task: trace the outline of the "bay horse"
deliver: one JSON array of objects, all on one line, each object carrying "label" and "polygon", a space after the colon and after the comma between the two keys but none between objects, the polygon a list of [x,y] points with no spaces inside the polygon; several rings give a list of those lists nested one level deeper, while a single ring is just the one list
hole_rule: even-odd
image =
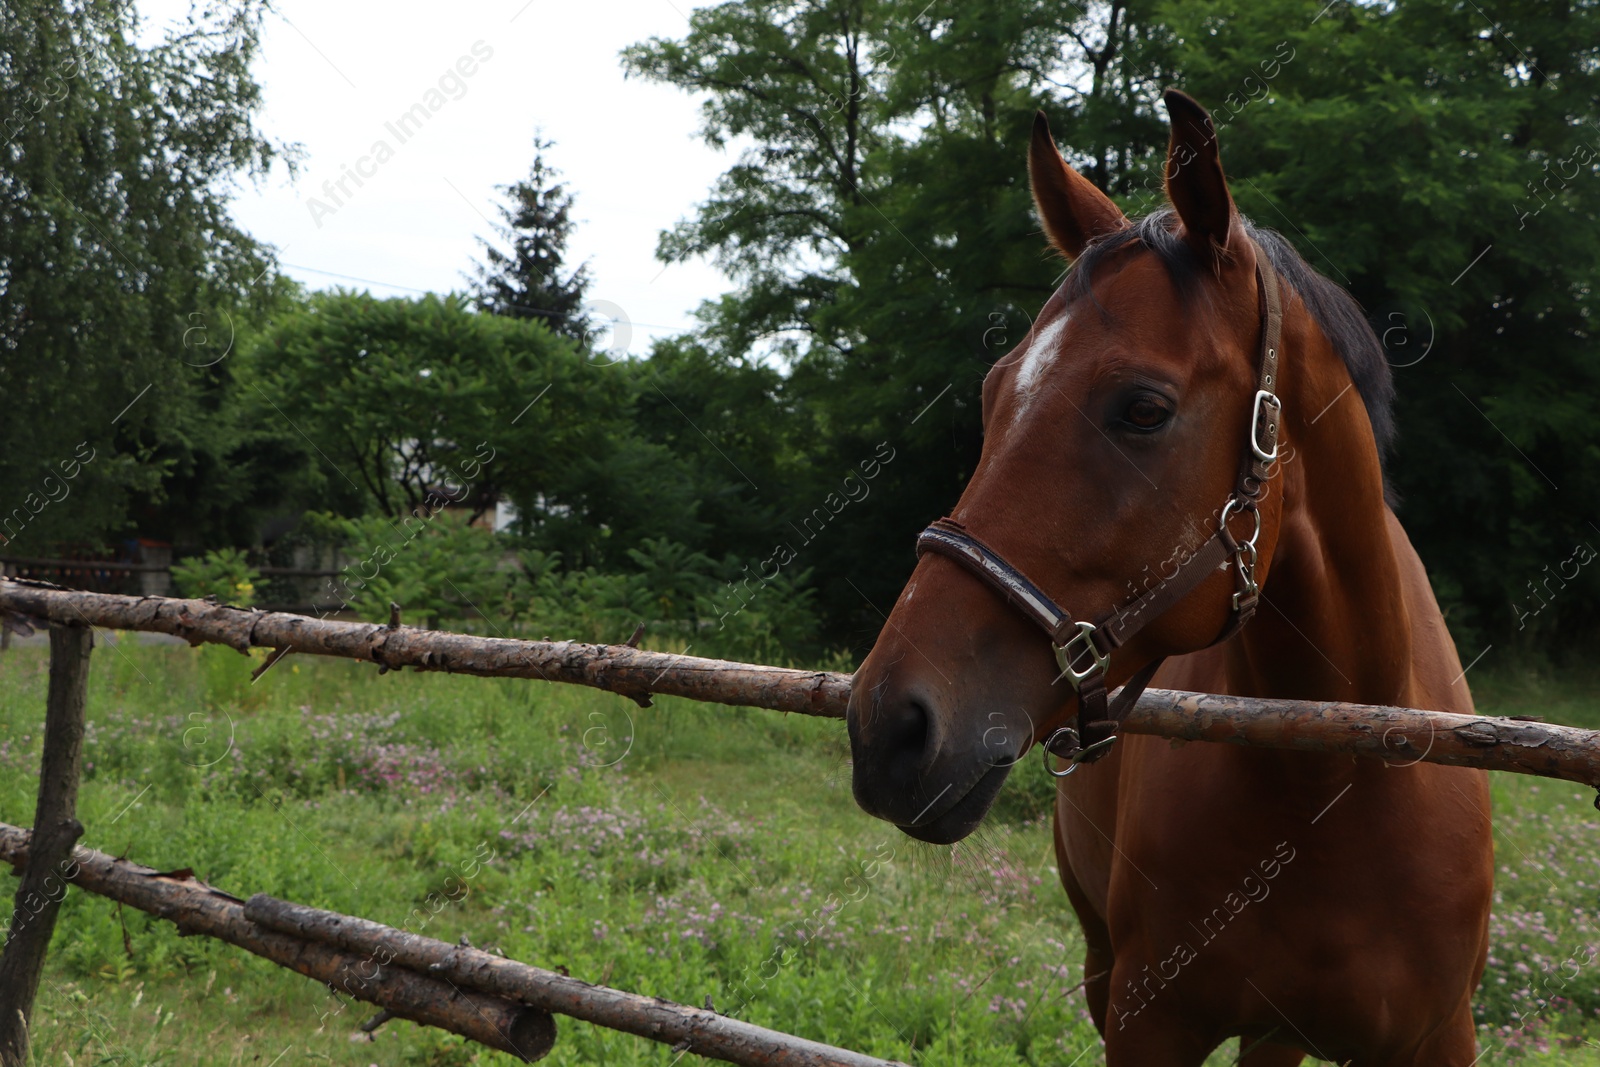
[{"label": "bay horse", "polygon": [[981,390],[985,437],[978,465],[952,513],[921,534],[918,563],[854,681],[848,717],[857,804],[922,841],[954,843],[978,826],[1012,766],[1039,741],[1058,783],[1054,838],[1061,879],[1086,935],[1085,991],[1110,1067],[1188,1067],[1237,1035],[1246,1067],[1290,1067],[1308,1056],[1366,1067],[1468,1067],[1476,1058],[1471,1000],[1485,965],[1494,863],[1486,773],[1436,765],[1114,735],[1115,717],[1147,682],[1200,692],[1397,705],[1471,714],[1465,675],[1420,561],[1386,499],[1382,458],[1392,432],[1390,367],[1354,298],[1308,266],[1282,237],[1241,217],[1229,192],[1210,115],[1185,94],[1168,91],[1167,208],[1134,223],[1061,157],[1041,112],[1028,154],[1032,194],[1046,236],[1074,265],[1019,347],[991,368]]}]

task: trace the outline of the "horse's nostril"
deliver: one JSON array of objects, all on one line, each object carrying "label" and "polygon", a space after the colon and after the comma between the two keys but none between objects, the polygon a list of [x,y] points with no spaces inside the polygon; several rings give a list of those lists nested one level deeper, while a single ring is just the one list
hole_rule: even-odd
[{"label": "horse's nostril", "polygon": [[894,727],[895,739],[897,743],[895,747],[903,752],[921,754],[927,745],[931,714],[921,699],[914,697],[908,699]]},{"label": "horse's nostril", "polygon": [[929,759],[933,735],[934,713],[930,702],[911,694],[904,694],[898,700],[884,704],[870,747],[875,750],[881,783],[890,795],[902,795],[915,789]]},{"label": "horse's nostril", "polygon": [[877,704],[871,716],[860,719],[858,728],[851,731],[857,768],[876,768],[864,777],[876,780],[890,795],[912,788],[920,775],[933,737],[934,713],[931,702],[916,693],[902,691]]}]

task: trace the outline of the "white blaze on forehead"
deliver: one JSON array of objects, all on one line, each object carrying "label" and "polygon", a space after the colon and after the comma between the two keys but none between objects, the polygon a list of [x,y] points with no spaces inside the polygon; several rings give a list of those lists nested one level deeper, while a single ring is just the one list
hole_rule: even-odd
[{"label": "white blaze on forehead", "polygon": [[1041,377],[1055,359],[1062,334],[1069,322],[1069,313],[1064,312],[1034,336],[1021,357],[1021,362],[1015,380],[1015,389],[1019,402],[1017,410],[1018,416],[1024,411],[1037,390]]}]

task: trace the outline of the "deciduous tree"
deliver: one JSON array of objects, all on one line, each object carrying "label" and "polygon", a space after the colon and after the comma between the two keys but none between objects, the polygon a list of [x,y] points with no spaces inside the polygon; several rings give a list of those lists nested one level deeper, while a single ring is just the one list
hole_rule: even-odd
[{"label": "deciduous tree", "polygon": [[270,254],[235,224],[227,205],[230,184],[241,174],[260,175],[285,154],[254,126],[261,95],[250,71],[265,3],[232,0],[212,6],[150,48],[137,44],[134,5],[106,0],[16,0],[0,8],[0,388],[10,415],[0,421],[0,512],[13,520],[1,533],[9,550],[41,554],[53,541],[95,542],[129,528],[135,505],[164,496],[166,477],[205,454],[226,454],[226,443],[214,439],[207,418],[227,380],[226,319],[273,294]]}]

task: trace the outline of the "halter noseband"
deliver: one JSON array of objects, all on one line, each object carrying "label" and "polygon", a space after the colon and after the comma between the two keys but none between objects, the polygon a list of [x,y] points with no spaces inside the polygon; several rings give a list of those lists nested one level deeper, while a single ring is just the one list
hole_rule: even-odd
[{"label": "halter noseband", "polygon": [[[917,556],[932,551],[952,559],[984,582],[1049,635],[1058,665],[1079,696],[1077,727],[1059,727],[1044,742],[1046,769],[1059,778],[1106,754],[1116,739],[1115,729],[1161,665],[1161,658],[1136,671],[1112,700],[1107,690],[1106,675],[1112,653],[1189,594],[1211,573],[1233,561],[1237,582],[1228,623],[1212,645],[1229,639],[1249,621],[1257,606],[1259,589],[1254,576],[1261,522],[1257,501],[1278,457],[1282,406],[1276,392],[1283,311],[1278,275],[1259,246],[1254,247],[1261,308],[1261,338],[1258,362],[1258,386],[1252,401],[1247,445],[1233,492],[1222,509],[1217,531],[1198,551],[1184,560],[1171,578],[1123,608],[1114,609],[1095,623],[1077,621],[1017,568],[954,519],[940,518],[918,535]],[[1237,541],[1227,527],[1231,515],[1248,511],[1255,522],[1249,539]],[[1051,753],[1071,761],[1066,769],[1058,772],[1049,764]]]}]

